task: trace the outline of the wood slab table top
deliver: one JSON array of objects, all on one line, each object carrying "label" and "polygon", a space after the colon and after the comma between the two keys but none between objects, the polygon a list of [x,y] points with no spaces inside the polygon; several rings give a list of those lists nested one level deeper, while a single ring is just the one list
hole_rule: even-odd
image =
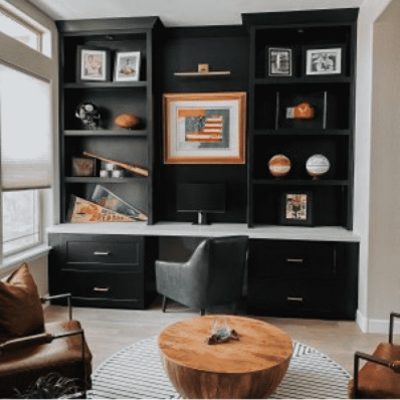
[{"label": "wood slab table top", "polygon": [[[177,365],[199,371],[228,374],[241,374],[267,370],[288,362],[292,353],[292,341],[289,335],[280,329],[272,325],[256,319],[236,316],[208,315],[178,322],[166,327],[159,336],[159,347],[165,359]],[[239,339],[219,344],[209,345],[206,340],[211,334],[212,325],[215,320],[227,322],[239,335]]]}]

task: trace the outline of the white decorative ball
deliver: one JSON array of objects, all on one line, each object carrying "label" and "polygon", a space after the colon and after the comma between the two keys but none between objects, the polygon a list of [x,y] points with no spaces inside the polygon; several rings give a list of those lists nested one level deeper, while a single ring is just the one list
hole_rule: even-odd
[{"label": "white decorative ball", "polygon": [[307,159],[306,164],[306,169],[309,175],[313,177],[317,177],[321,176],[325,174],[329,171],[330,167],[330,163],[328,159],[324,155],[320,154],[314,154]]}]

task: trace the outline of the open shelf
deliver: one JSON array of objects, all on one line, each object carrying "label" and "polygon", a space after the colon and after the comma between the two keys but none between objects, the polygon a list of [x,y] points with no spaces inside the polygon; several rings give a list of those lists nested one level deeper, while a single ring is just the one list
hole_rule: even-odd
[{"label": "open shelf", "polygon": [[311,77],[305,76],[307,77],[277,77],[259,78],[255,79],[254,83],[258,85],[265,85],[288,84],[293,84],[298,83],[305,84],[303,83],[315,84],[315,83],[319,84],[342,83],[350,83],[352,80],[352,78],[347,76],[316,76]]},{"label": "open shelf", "polygon": [[290,135],[297,136],[329,136],[327,135],[336,136],[349,136],[351,133],[349,129],[309,129],[291,128],[286,129],[254,129],[253,132],[254,135],[277,136],[292,136]]},{"label": "open shelf", "polygon": [[144,179],[146,178],[141,176],[138,176],[134,177],[112,178],[90,177],[66,177],[65,180],[66,183],[129,183],[135,181],[139,179]]},{"label": "open shelf", "polygon": [[99,129],[95,130],[64,130],[64,136],[90,136],[94,137],[111,136],[136,137],[143,137],[147,136],[147,130],[133,130],[111,129]]},{"label": "open shelf", "polygon": [[317,179],[313,180],[311,177],[309,180],[303,179],[287,179],[281,178],[283,179],[254,179],[252,184],[259,185],[276,185],[289,186],[287,185],[294,186],[349,186],[349,180],[321,179]]},{"label": "open shelf", "polygon": [[68,82],[64,83],[64,89],[82,89],[89,88],[93,89],[97,88],[101,89],[102,88],[131,88],[138,87],[142,88],[147,86],[147,81],[127,82],[112,82],[106,81],[108,82],[86,82],[82,83],[74,82]]}]

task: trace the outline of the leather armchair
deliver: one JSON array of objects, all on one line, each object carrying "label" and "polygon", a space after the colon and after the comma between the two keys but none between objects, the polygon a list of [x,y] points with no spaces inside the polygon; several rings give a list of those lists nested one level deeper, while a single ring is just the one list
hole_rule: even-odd
[{"label": "leather armchair", "polygon": [[84,338],[84,333],[79,322],[72,319],[72,310],[70,302],[71,294],[66,294],[42,298],[42,303],[56,298],[67,297],[69,308],[69,320],[45,324],[45,332],[9,340],[0,344],[0,398],[16,398],[16,388],[22,393],[40,377],[44,376],[51,372],[57,372],[64,377],[77,378],[77,385],[84,394],[91,386],[90,376],[91,372],[91,362],[92,356]]},{"label": "leather armchair", "polygon": [[163,296],[163,312],[165,312],[168,298],[192,308],[200,309],[202,316],[206,309],[212,306],[235,304],[242,296],[244,274],[247,257],[248,241],[248,236],[231,236],[206,239],[200,243],[189,260],[183,263],[155,261],[157,291]]},{"label": "leather armchair", "polygon": [[[400,345],[393,344],[393,336],[394,318],[400,318],[400,314],[392,312],[390,315],[389,334],[389,338],[388,343],[380,343],[377,347],[372,355],[360,352],[356,352],[354,358],[354,379],[349,382],[349,398],[400,398]],[[366,360],[365,365],[359,370],[360,360]]]}]

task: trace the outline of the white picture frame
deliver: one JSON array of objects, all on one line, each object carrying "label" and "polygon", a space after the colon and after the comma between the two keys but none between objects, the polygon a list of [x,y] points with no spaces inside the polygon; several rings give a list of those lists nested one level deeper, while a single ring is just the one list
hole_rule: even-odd
[{"label": "white picture frame", "polygon": [[87,81],[92,82],[104,82],[108,80],[109,76],[109,51],[105,49],[86,48],[82,46],[78,46],[78,61],[77,82],[83,82]]},{"label": "white picture frame", "polygon": [[330,48],[322,48],[306,49],[306,75],[338,75],[342,73],[342,64],[343,56],[341,47],[334,47]]},{"label": "white picture frame", "polygon": [[141,53],[138,51],[132,51],[130,52],[117,52],[116,54],[114,72],[114,82],[120,82],[139,81],[140,75]]}]

